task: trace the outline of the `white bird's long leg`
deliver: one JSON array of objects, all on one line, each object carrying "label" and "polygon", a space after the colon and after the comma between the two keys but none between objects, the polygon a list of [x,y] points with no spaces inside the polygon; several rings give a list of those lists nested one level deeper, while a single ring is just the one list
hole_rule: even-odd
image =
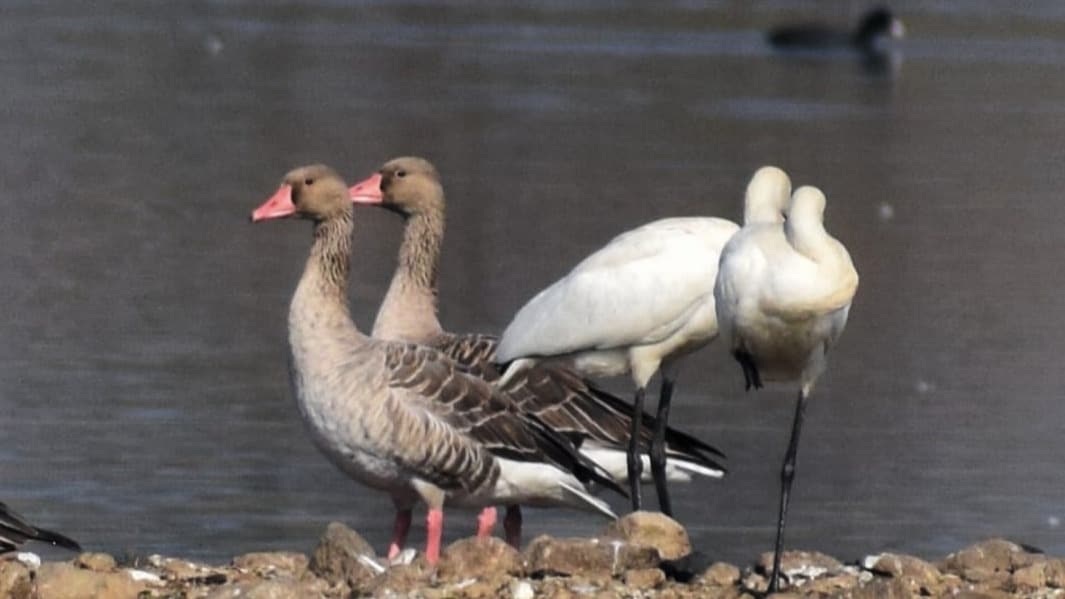
[{"label": "white bird's long leg", "polygon": [[650,464],[658,498],[660,511],[671,518],[673,514],[667,485],[666,470],[665,431],[666,431],[674,385],[674,380],[665,374],[663,369],[661,387],[654,432],[650,449]]},{"label": "white bird's long leg", "polygon": [[779,588],[779,582],[780,566],[784,529],[792,482],[795,476],[797,451],[808,395],[805,387],[800,389],[794,417],[791,436],[781,471],[781,488],[780,505],[773,563],[773,569],[771,574],[767,593],[776,592]]},{"label": "white bird's long leg", "polygon": [[636,392],[634,400],[634,409],[627,455],[627,466],[632,506],[634,511],[640,510],[642,505],[641,488],[642,466],[642,459],[640,445],[645,387],[639,386]]}]

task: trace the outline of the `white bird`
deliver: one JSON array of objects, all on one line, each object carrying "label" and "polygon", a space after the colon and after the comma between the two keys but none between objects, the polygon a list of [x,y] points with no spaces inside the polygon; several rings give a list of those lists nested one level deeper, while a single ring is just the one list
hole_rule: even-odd
[{"label": "white bird", "polygon": [[316,444],[342,471],[365,485],[389,493],[397,510],[389,558],[399,553],[409,529],[412,505],[419,499],[428,506],[426,557],[432,564],[439,558],[444,504],[481,508],[497,504],[567,505],[615,518],[607,503],[587,494],[582,484],[593,481],[616,488],[615,482],[580,455],[567,438],[520,412],[509,399],[490,384],[466,372],[440,352],[425,346],[367,338],[355,326],[346,303],[353,219],[347,186],[333,170],[318,164],[290,171],[276,193],[252,213],[252,222],[297,216],[314,222],[314,244],[289,309],[290,377],[300,411]]},{"label": "white bird", "polygon": [[[721,250],[739,227],[728,220],[708,217],[664,218],[622,234],[581,262],[567,275],[538,294],[521,309],[504,332],[497,349],[497,361],[513,362],[503,379],[542,360],[562,361],[588,376],[611,376],[630,373],[636,387],[633,424],[627,455],[630,490],[634,509],[641,509],[639,485],[642,463],[637,457],[645,388],[655,372],[662,371],[662,384],[650,454],[652,471],[661,511],[672,514],[666,484],[664,434],[679,359],[713,340],[718,334],[713,291]],[[748,186],[747,194],[788,197],[790,183],[780,170],[758,174]]]},{"label": "white bird", "polygon": [[[495,363],[496,338],[490,335],[446,332],[437,317],[437,276],[444,231],[446,198],[436,168],[423,158],[403,157],[389,160],[378,171],[350,189],[353,202],[381,207],[402,215],[406,224],[397,267],[373,328],[373,337],[418,343],[440,350],[468,371],[492,383],[502,376]],[[560,364],[543,364],[511,377],[501,388],[515,403],[520,410],[579,443],[580,452],[605,469],[621,485],[628,477],[626,452],[633,410],[626,402],[602,390]],[[711,446],[670,427],[665,432],[667,480],[689,482],[692,474],[720,478],[725,472],[716,459],[724,456]],[[510,505],[504,523],[508,541],[517,547],[520,541],[521,507]],[[495,521],[495,508],[487,508],[480,518],[479,536],[488,536]],[[650,444],[652,432],[647,427],[641,429],[642,442]],[[649,456],[642,454],[641,459],[649,469]]]},{"label": "white bird", "polygon": [[714,292],[721,332],[730,350],[743,369],[747,388],[760,388],[763,381],[799,381],[800,387],[791,436],[782,467],[780,504],[773,566],[768,592],[778,590],[781,547],[790,492],[795,473],[795,461],[806,402],[819,375],[825,370],[827,353],[844,329],[852,299],[858,286],[858,275],[844,246],[827,232],[822,224],[826,196],[817,188],[805,186],[796,190],[787,209],[785,221],[781,222],[778,206],[756,202],[748,195],[744,228],[729,241],[722,253],[717,281]]}]

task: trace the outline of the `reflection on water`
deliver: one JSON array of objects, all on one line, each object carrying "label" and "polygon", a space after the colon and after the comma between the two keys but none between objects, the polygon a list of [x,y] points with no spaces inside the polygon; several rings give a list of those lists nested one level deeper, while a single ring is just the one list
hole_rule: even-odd
[{"label": "reflection on water", "polygon": [[[289,167],[314,160],[332,163],[354,180],[393,155],[416,153],[431,157],[443,171],[451,208],[442,275],[442,319],[453,330],[498,331],[528,297],[622,229],[666,215],[706,214],[739,218],[743,184],[758,165],[774,162],[827,192],[829,228],[850,248],[863,279],[850,324],[808,414],[787,542],[851,558],[884,548],[936,556],[965,542],[997,534],[1063,553],[1059,442],[1065,430],[1058,351],[1065,336],[1064,271],[1056,266],[1062,227],[1065,56],[1060,43],[1065,14],[1055,2],[1025,7],[910,2],[898,7],[910,30],[900,71],[873,76],[850,56],[780,57],[765,47],[762,32],[770,23],[811,17],[779,2],[680,3],[606,12],[595,3],[555,3],[510,8],[408,3],[203,3],[78,8],[55,2],[11,7],[0,29],[0,69],[5,85],[0,168],[8,197],[0,224],[0,298],[9,315],[0,326],[0,496],[33,520],[105,551],[169,552],[218,560],[251,549],[308,549],[328,521],[341,518],[383,545],[391,505],[338,474],[308,443],[287,388],[284,315],[310,240],[305,226],[248,227],[246,217]],[[793,407],[790,388],[743,394],[739,372],[718,347],[690,359],[680,381],[675,419],[728,451],[732,473],[726,481],[677,489],[676,510],[703,549],[725,559],[746,561],[772,543],[778,471]],[[391,214],[361,211],[351,298],[357,322],[367,328],[390,275],[401,224]],[[526,519],[530,533],[589,533],[600,524],[567,512],[535,512]],[[473,521],[459,512],[448,521],[453,536],[471,532]],[[861,8],[856,7],[832,20],[849,23]]]}]

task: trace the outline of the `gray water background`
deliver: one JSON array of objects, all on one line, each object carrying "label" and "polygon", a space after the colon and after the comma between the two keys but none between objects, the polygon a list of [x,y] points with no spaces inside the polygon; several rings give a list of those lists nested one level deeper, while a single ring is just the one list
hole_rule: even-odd
[{"label": "gray water background", "polygon": [[[218,561],[251,549],[309,550],[328,521],[343,520],[382,547],[390,528],[390,503],[339,474],[310,444],[288,391],[284,316],[310,242],[306,223],[247,224],[247,216],[293,165],[330,162],[354,182],[394,155],[421,154],[438,163],[451,208],[442,269],[441,318],[454,331],[499,332],[522,302],[620,231],[672,214],[740,217],[743,185],[759,165],[773,163],[828,194],[827,227],[849,246],[862,278],[849,325],[808,411],[787,539],[788,547],[817,549],[848,559],[887,549],[934,557],[983,537],[1003,536],[1065,554],[1063,489],[1065,277],[1061,254],[1065,216],[1065,6],[1059,2],[897,2],[910,32],[880,73],[845,52],[781,57],[764,44],[764,31],[773,24],[819,18],[843,25],[859,17],[863,3],[702,1],[615,4],[551,1],[491,7],[472,2],[320,2],[18,2],[5,5],[0,23],[0,183],[0,500],[95,549],[121,554],[167,553]],[[673,421],[727,451],[732,472],[726,480],[676,487],[675,509],[700,548],[716,557],[745,563],[771,546],[781,459],[793,410],[793,388],[744,394],[740,369],[717,346],[693,355],[682,370]],[[359,214],[351,298],[356,320],[368,329],[392,270],[402,223],[390,213],[364,209]],[[592,534],[603,522],[566,511],[535,511],[526,518],[527,534]],[[471,533],[473,516],[457,511],[448,518],[448,539]],[[627,380],[611,384],[628,398]]]}]

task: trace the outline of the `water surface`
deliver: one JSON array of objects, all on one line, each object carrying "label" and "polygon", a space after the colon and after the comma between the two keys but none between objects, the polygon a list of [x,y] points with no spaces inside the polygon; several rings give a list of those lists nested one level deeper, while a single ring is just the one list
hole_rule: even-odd
[{"label": "water surface", "polygon": [[[0,327],[0,498],[39,522],[111,553],[170,553],[218,561],[251,549],[310,549],[328,521],[343,520],[382,547],[390,528],[390,503],[345,478],[318,454],[305,435],[287,385],[284,317],[309,244],[310,227],[292,222],[248,226],[247,216],[292,165],[331,162],[354,181],[391,156],[416,153],[435,160],[444,176],[450,211],[440,293],[443,322],[454,331],[498,332],[525,300],[618,232],[659,217],[681,215],[740,217],[743,185],[757,167],[771,162],[827,192],[827,225],[850,249],[862,277],[849,326],[809,409],[786,544],[851,558],[888,549],[935,557],[966,543],[997,534],[1064,554],[1061,458],[1065,270],[1059,266],[1065,177],[1065,11],[1059,3],[903,2],[897,6],[912,34],[876,73],[845,53],[779,57],[763,43],[763,30],[776,23],[822,16],[840,24],[855,20],[863,7],[833,2],[679,2],[605,9],[592,2],[543,2],[491,9],[474,3],[282,2],[113,3],[89,8],[54,1],[13,4],[0,25],[0,67],[5,99],[0,117],[0,177],[7,195],[0,223],[0,301],[7,314]],[[717,346],[693,355],[681,373],[673,419],[727,451],[732,471],[728,479],[676,488],[675,510],[702,550],[744,563],[772,545],[779,468],[793,409],[793,388],[744,394],[740,370]],[[351,297],[356,321],[368,328],[389,280],[401,224],[388,212],[360,211]],[[591,534],[602,524],[579,513],[537,511],[526,518],[528,533]],[[472,532],[474,520],[458,512],[449,517],[449,537]],[[628,396],[627,380],[611,387]]]}]

